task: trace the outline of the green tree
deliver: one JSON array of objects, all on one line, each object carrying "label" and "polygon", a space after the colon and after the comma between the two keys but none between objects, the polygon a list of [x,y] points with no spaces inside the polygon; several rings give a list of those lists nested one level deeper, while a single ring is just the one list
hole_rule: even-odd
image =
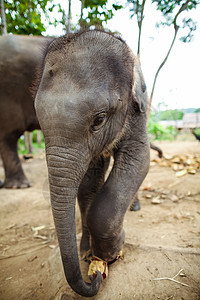
[{"label": "green tree", "polygon": [[55,4],[53,4],[53,0],[18,0],[14,1],[8,0],[4,0],[5,13],[7,24],[7,32],[17,34],[26,34],[41,35],[46,29],[43,21],[42,20],[42,13],[49,24],[50,22],[49,13],[53,11]]},{"label": "green tree", "polygon": [[137,54],[140,55],[140,48],[141,40],[142,26],[144,18],[144,11],[146,0],[127,0],[130,6],[131,17],[132,19],[135,15],[137,18],[137,23],[139,32],[138,35],[138,43]]},{"label": "green tree", "polygon": [[[148,109],[149,109],[148,115],[149,115],[152,101],[156,84],[157,79],[159,74],[161,70],[165,64],[170,54],[175,42],[178,33],[180,28],[185,29],[187,29],[187,34],[183,36],[179,37],[182,42],[190,42],[192,39],[193,35],[193,31],[197,30],[196,29],[196,25],[194,21],[190,18],[189,17],[185,17],[181,19],[180,16],[184,11],[188,12],[195,8],[199,4],[199,0],[154,0],[151,2],[156,3],[157,7],[157,10],[161,11],[164,19],[164,21],[162,21],[157,25],[172,26],[173,26],[174,30],[174,34],[173,38],[166,55],[164,59],[160,65],[155,75],[153,84],[149,100],[149,105]],[[178,18],[180,22],[178,24]]]},{"label": "green tree", "polygon": [[151,140],[171,140],[171,141],[175,138],[176,134],[176,130],[173,126],[169,126],[167,127],[163,125],[160,124],[153,119],[152,120],[152,115],[149,120],[148,127],[148,131]]},{"label": "green tree", "polygon": [[[166,55],[164,59],[160,65],[155,75],[149,99],[148,114],[149,117],[151,105],[158,76],[161,70],[165,64],[170,54],[175,42],[178,33],[180,28],[184,29],[188,32],[186,34],[180,37],[180,40],[184,42],[190,42],[193,36],[193,33],[196,29],[196,25],[194,21],[188,16],[181,19],[180,15],[184,12],[188,12],[195,8],[199,4],[199,0],[152,0],[152,3],[156,3],[156,7],[162,14],[162,18],[161,22],[156,25],[159,26],[161,25],[166,26],[173,26],[174,30],[174,34],[173,38]],[[138,55],[140,55],[140,46],[142,27],[143,22],[144,18],[144,12],[146,0],[127,0],[130,6],[130,10],[132,14],[131,17],[137,16],[137,22],[139,31],[138,38]]]},{"label": "green tree", "polygon": [[164,110],[166,111],[161,111],[157,114],[159,114],[159,119],[162,120],[182,120],[183,118],[184,113],[180,110]]},{"label": "green tree", "polygon": [[[103,22],[107,23],[107,21],[111,19],[114,15],[114,12],[122,8],[124,6],[116,4],[112,4],[112,8],[108,9],[107,5],[108,0],[81,0],[82,6],[80,22],[80,26],[82,29],[91,28],[89,27],[93,26],[96,28],[103,28]],[[86,12],[86,16],[84,18],[83,9],[85,9],[84,12]]]}]

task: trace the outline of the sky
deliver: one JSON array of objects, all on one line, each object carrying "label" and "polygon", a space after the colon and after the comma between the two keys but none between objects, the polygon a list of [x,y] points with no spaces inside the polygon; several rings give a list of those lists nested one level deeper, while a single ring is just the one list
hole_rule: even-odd
[{"label": "sky", "polygon": [[[152,103],[152,109],[166,109],[200,108],[200,24],[199,20],[200,12],[200,4],[199,7],[190,14],[194,21],[198,21],[196,30],[192,42],[188,43],[184,43],[179,40],[182,33],[180,29],[175,44],[169,57],[166,63],[160,72],[157,81]],[[144,13],[144,18],[142,32],[140,61],[147,86],[148,93],[150,95],[155,74],[159,66],[165,57],[173,38],[174,28],[162,27],[157,28],[155,25],[161,18],[160,12],[156,11],[155,5],[149,0],[147,0]],[[137,42],[138,32],[136,18],[131,19],[129,9],[130,8],[126,7],[114,13],[116,15],[104,26],[110,30],[120,32],[122,37],[127,43],[132,50],[134,54],[137,54]],[[72,0],[72,21],[75,25],[79,19],[81,2],[78,0]],[[55,28],[51,28],[46,32],[49,34],[55,34],[58,36],[64,34],[60,25]],[[62,7],[66,7],[67,12],[67,0],[56,1],[62,3]],[[125,0],[117,2],[125,4]],[[109,0],[110,5],[114,2]],[[186,12],[184,16],[188,16]]]}]

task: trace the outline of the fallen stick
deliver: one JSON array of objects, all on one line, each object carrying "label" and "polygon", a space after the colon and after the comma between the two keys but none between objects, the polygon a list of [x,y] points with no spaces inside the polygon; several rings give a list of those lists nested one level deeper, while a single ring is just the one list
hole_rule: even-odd
[{"label": "fallen stick", "polygon": [[176,275],[171,278],[169,277],[155,278],[152,280],[158,280],[156,281],[161,280],[169,280],[184,286],[189,287],[191,288],[192,287],[188,285],[179,281],[175,280],[175,279],[183,270],[182,268]]}]

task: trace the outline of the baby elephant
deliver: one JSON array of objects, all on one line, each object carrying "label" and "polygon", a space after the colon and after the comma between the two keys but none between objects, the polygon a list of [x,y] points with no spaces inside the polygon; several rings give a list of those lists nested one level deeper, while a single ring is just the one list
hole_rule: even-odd
[{"label": "baby elephant", "polygon": [[[77,195],[82,217],[82,228],[81,253],[91,250],[93,255],[98,257],[107,262],[114,260],[121,249],[124,242],[123,219],[132,199],[143,181],[149,169],[149,144],[146,127],[147,92],[139,61],[133,54],[124,41],[110,34],[100,31],[87,31],[57,38],[50,43],[46,49],[44,55],[35,98],[35,110],[44,136],[46,147],[46,156],[48,168],[52,209],[59,243],[66,279],[74,291],[83,296],[90,297],[97,294],[103,277],[99,271],[89,284],[83,280],[80,270],[76,240],[75,215],[75,203]],[[103,182],[110,155],[114,156],[114,164],[107,180]]]}]

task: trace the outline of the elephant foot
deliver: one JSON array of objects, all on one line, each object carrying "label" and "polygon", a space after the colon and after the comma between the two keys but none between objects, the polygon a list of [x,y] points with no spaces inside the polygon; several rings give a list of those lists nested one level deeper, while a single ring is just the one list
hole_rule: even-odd
[{"label": "elephant foot", "polygon": [[27,178],[20,179],[16,179],[16,178],[14,179],[6,179],[3,185],[4,188],[13,189],[20,189],[27,188],[31,186]]},{"label": "elephant foot", "polygon": [[133,203],[132,203],[130,207],[130,211],[137,211],[141,209],[140,203],[137,197]]}]

